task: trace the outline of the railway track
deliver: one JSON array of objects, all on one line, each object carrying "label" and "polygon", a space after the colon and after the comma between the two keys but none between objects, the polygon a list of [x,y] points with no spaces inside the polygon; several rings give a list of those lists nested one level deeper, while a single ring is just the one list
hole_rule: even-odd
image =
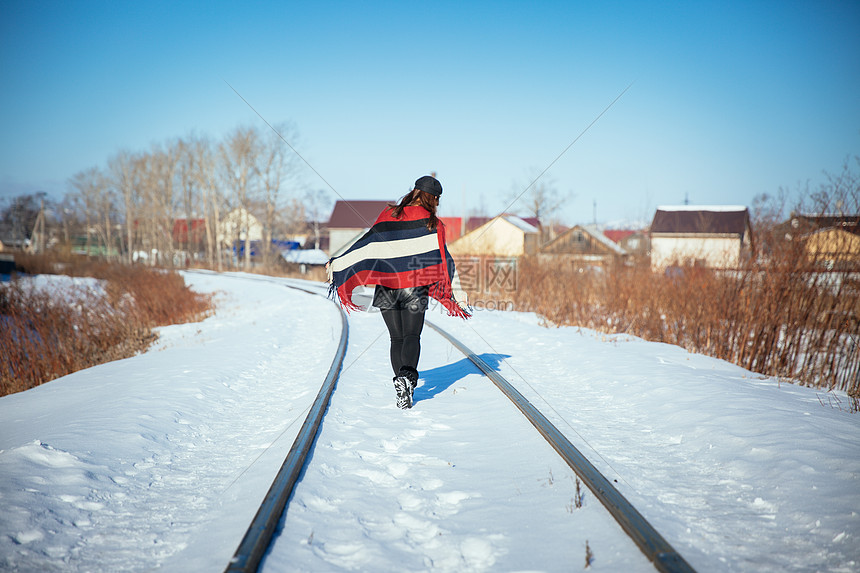
[{"label": "railway track", "polygon": [[[284,462],[226,570],[230,572],[244,572],[257,571],[260,562],[270,543],[279,520],[284,511],[314,443],[342,367],[348,341],[349,327],[345,312],[340,310],[342,332],[333,362],[300,430]],[[286,287],[316,295],[320,294],[309,289],[276,281]]]},{"label": "railway track", "polygon": [[[444,338],[474,364],[520,411],[589,489],[658,571],[677,573],[695,571],[662,536],[559,430],[508,381],[461,342],[431,321],[425,321],[426,325]],[[286,508],[318,433],[341,369],[348,342],[348,323],[345,313],[341,310],[342,334],[336,354],[327,376],[288,455],[244,537],[225,571],[230,573],[256,571],[271,542],[277,525]],[[254,280],[272,282],[314,295],[325,296],[325,288],[314,285],[301,285],[264,277],[253,277]]]},{"label": "railway track", "polygon": [[440,334],[459,350],[489,378],[503,394],[508,397],[561,457],[570,468],[575,472],[652,563],[659,572],[690,572],[695,571],[683,558],[629,502],[553,424],[503,377],[461,342],[433,323],[426,320],[427,325]]}]

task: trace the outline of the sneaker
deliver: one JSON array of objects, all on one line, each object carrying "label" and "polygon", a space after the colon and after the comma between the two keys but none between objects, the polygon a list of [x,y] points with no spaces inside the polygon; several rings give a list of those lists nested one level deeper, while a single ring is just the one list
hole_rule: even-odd
[{"label": "sneaker", "polygon": [[397,407],[401,409],[409,409],[412,407],[413,403],[412,397],[414,388],[410,379],[405,376],[398,376],[394,378],[394,384],[397,395],[396,402]]}]

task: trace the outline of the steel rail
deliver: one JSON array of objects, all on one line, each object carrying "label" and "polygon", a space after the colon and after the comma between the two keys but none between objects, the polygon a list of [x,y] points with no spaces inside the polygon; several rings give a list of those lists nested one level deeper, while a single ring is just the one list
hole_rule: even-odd
[{"label": "steel rail", "polygon": [[424,322],[445,338],[459,350],[485,374],[517,407],[587,486],[652,563],[658,571],[669,573],[685,573],[695,571],[683,558],[630,503],[555,426],[499,373],[493,369],[461,342],[443,329],[429,321]]},{"label": "steel rail", "polygon": [[[455,337],[430,321],[425,323],[445,338],[481,370],[514,404],[587,486],[658,571],[669,573],[686,573],[695,571],[683,558],[630,503],[556,427],[509,382]],[[225,572],[256,572],[269,544],[314,442],[341,368],[348,338],[348,325],[345,314],[341,309],[342,334],[337,354],[327,377],[280,471]],[[256,280],[265,280],[314,295],[325,296],[320,292],[260,277]]]},{"label": "steel rail", "polygon": [[[256,572],[262,559],[270,544],[277,525],[294,490],[320,429],[321,423],[340,373],[348,341],[348,324],[345,312],[340,309],[342,332],[335,358],[316,398],[287,456],[253,520],[225,571],[227,573],[245,573]],[[283,286],[318,296],[323,294],[311,290],[277,281],[270,281]]]}]

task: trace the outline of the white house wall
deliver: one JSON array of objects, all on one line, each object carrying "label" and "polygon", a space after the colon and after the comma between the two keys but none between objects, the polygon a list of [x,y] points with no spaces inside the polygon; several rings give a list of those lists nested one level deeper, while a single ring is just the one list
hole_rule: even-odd
[{"label": "white house wall", "polygon": [[452,255],[482,255],[502,257],[518,257],[524,255],[524,232],[504,219],[498,218],[485,224],[450,244],[449,249]]},{"label": "white house wall", "polygon": [[257,218],[242,209],[237,209],[232,211],[221,220],[216,238],[218,242],[229,246],[235,240],[245,241],[247,236],[249,241],[261,241],[263,237],[263,229]]},{"label": "white house wall", "polygon": [[669,266],[680,264],[699,263],[711,268],[737,268],[740,260],[741,241],[737,235],[715,236],[711,235],[703,237],[689,236],[662,236],[654,234],[651,238],[651,269],[664,269]]},{"label": "white house wall", "polygon": [[329,253],[333,255],[338,252],[341,248],[357,239],[357,235],[366,231],[366,229],[360,228],[329,228]]}]

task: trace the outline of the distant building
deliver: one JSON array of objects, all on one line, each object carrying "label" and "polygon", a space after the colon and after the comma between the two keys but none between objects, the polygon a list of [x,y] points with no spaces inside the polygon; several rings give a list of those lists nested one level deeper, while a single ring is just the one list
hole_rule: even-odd
[{"label": "distant building", "polygon": [[16,230],[10,225],[0,223],[0,252],[18,250],[22,250],[29,246],[30,242],[28,238],[22,233]]},{"label": "distant building", "polygon": [[603,231],[604,235],[615,243],[620,245],[621,241],[622,241],[636,233],[636,231],[632,230],[610,230],[608,229]]},{"label": "distant building", "polygon": [[206,235],[206,222],[204,218],[192,219],[183,219],[174,220],[173,235],[172,234],[174,243],[181,246],[187,250],[200,249],[204,247]]},{"label": "distant building", "polygon": [[326,227],[328,232],[328,251],[331,256],[335,256],[347,248],[361,236],[366,230],[370,228],[385,208],[392,203],[387,201],[373,200],[338,200],[335,204]]},{"label": "distant building", "polygon": [[576,225],[541,247],[538,258],[563,261],[577,268],[582,269],[593,267],[603,267],[613,262],[624,259],[627,255],[626,251],[603,233],[597,225]]},{"label": "distant building", "polygon": [[712,268],[725,269],[739,267],[743,257],[748,255],[752,245],[752,234],[748,209],[743,206],[684,206],[659,206],[650,227],[651,255],[651,266],[653,270],[661,270],[671,266],[692,264]]},{"label": "distant building", "polygon": [[860,235],[860,214],[841,215],[822,215],[800,214],[792,213],[788,222],[782,224],[787,233],[801,233],[801,234],[823,229],[839,229],[855,235]]},{"label": "distant building", "polygon": [[263,238],[263,227],[257,218],[246,209],[240,207],[232,210],[224,217],[220,221],[217,233],[217,243],[231,248],[238,241],[244,242],[247,238],[248,242],[255,241],[261,241]]},{"label": "distant building", "polygon": [[850,270],[860,272],[860,215],[811,215],[793,214],[789,220],[781,225],[781,232],[785,240],[798,240],[803,241],[805,251],[809,260],[824,270]]},{"label": "distant building", "polygon": [[445,233],[447,242],[450,243],[456,240],[462,236],[464,229],[464,218],[460,217],[439,217],[439,218],[445,226]]},{"label": "distant building", "polygon": [[454,241],[449,241],[449,250],[452,255],[465,255],[507,257],[517,257],[527,254],[533,254],[537,252],[539,232],[537,228],[516,215],[501,215],[491,219]]},{"label": "distant building", "polygon": [[603,234],[623,249],[629,255],[633,257],[643,257],[648,256],[650,249],[650,241],[647,231],[637,230],[604,230]]}]

